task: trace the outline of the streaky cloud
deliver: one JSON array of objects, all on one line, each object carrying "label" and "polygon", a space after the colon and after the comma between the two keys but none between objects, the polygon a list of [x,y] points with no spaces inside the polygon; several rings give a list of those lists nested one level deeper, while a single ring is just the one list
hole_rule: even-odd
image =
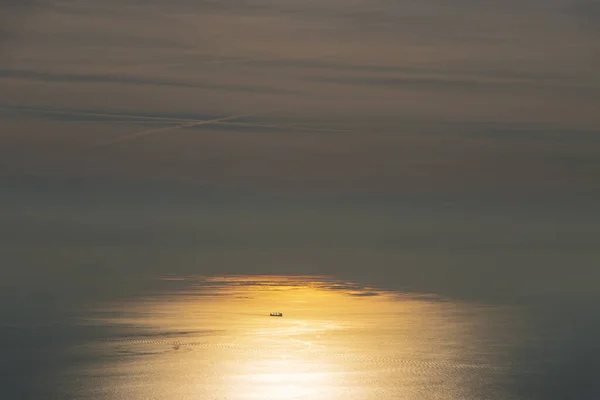
[{"label": "streaky cloud", "polygon": [[100,74],[61,73],[51,72],[36,71],[21,69],[0,69],[0,78],[17,79],[58,83],[76,83],[101,84],[142,85],[163,86],[185,88],[197,88],[239,92],[268,93],[286,93],[287,91],[281,89],[244,84],[236,85],[191,81],[182,81],[159,78],[136,76]]},{"label": "streaky cloud", "polygon": [[153,134],[166,132],[198,126],[226,121],[259,114],[262,114],[275,111],[274,110],[263,112],[254,112],[235,115],[209,120],[184,123],[174,126],[139,131],[116,139],[111,141],[101,143],[93,147],[106,147],[132,140],[145,136]]}]

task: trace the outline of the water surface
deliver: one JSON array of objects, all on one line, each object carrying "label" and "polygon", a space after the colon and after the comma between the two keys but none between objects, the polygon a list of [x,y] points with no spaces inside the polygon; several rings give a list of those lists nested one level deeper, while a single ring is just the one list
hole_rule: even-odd
[{"label": "water surface", "polygon": [[[563,373],[558,376],[563,393],[551,388],[555,383],[548,381],[564,362],[557,349],[567,347],[570,330],[562,331],[551,324],[543,325],[550,319],[538,312],[538,320],[532,317],[532,307],[451,301],[434,296],[383,291],[328,277],[225,276],[221,277],[163,277],[161,291],[123,301],[101,304],[89,310],[75,322],[79,330],[94,333],[80,336],[77,341],[64,346],[62,367],[45,376],[46,391],[55,398],[72,399],[359,399],[487,399],[588,398],[563,396],[592,393],[589,377]],[[575,369],[584,363],[579,354],[572,353]],[[284,312],[281,318],[268,316],[273,311]]]}]

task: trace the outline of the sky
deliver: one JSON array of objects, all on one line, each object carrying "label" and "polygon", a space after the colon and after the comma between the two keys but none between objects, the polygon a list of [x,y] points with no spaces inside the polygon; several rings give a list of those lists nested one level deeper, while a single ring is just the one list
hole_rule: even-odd
[{"label": "sky", "polygon": [[332,273],[391,287],[458,297],[594,294],[599,259],[600,179],[600,3],[594,0],[460,1],[269,1],[109,0],[41,1],[4,2],[0,52],[0,146],[1,256],[3,284],[26,298],[55,299],[50,293],[110,297],[133,291],[139,278],[164,273]]}]

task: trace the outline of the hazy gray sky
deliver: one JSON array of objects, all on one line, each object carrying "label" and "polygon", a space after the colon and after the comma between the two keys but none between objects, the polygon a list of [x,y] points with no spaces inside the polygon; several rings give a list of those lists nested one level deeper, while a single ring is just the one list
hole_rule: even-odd
[{"label": "hazy gray sky", "polygon": [[0,165],[2,200],[2,262],[7,276],[28,276],[28,270],[74,280],[111,270],[130,275],[165,272],[333,272],[419,290],[461,293],[517,290],[592,291],[598,262],[600,178],[600,6],[596,0],[460,1],[186,1],[39,1],[18,10],[5,1],[2,8],[12,7],[0,53]]}]

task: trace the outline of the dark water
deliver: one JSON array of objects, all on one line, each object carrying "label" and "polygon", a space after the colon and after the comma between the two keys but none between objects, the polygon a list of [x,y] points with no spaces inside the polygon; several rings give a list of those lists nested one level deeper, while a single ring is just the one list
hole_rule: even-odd
[{"label": "dark water", "polygon": [[[1,329],[3,348],[1,357],[3,398],[14,399],[300,399],[599,399],[600,346],[597,339],[600,328],[600,319],[592,301],[532,300],[518,304],[450,300],[433,296],[384,291],[326,277],[228,276],[222,277],[157,280],[156,288],[123,300],[96,302],[59,314],[41,309],[20,310],[11,316],[11,307],[4,307],[5,323]],[[284,318],[269,318],[270,311],[283,311]],[[26,314],[37,315],[36,323]]]}]

